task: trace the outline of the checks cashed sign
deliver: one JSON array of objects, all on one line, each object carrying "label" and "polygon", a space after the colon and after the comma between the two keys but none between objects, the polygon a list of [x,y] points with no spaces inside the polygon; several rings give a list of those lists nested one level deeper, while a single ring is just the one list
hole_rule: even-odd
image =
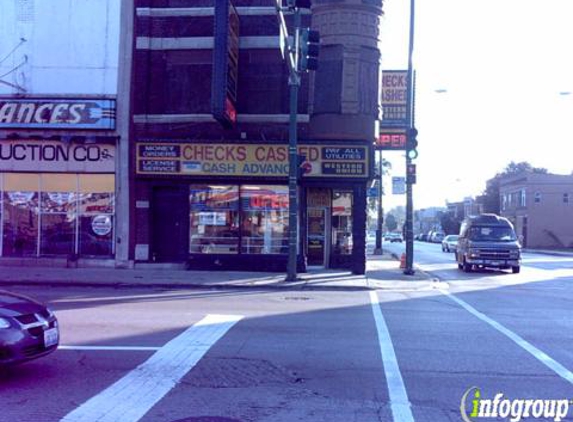
[{"label": "checks cashed sign", "polygon": [[[288,145],[264,144],[218,144],[196,143],[138,143],[137,148],[137,174],[160,174],[210,176],[244,176],[267,177],[287,177],[288,173]],[[298,145],[298,154],[304,156],[305,177],[368,177],[368,148],[364,146],[340,145]]]},{"label": "checks cashed sign", "polygon": [[407,115],[408,101],[408,85],[407,70],[383,70],[382,75],[382,82],[381,101],[383,112],[383,118],[381,122],[381,128],[404,128],[408,127]]}]

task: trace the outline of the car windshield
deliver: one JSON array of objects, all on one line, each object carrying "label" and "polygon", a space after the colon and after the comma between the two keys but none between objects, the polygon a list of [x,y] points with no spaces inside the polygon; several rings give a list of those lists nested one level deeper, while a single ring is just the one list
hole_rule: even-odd
[{"label": "car windshield", "polygon": [[506,241],[508,242],[517,240],[514,231],[509,227],[483,226],[475,226],[470,228],[469,233],[469,239],[475,241]]}]

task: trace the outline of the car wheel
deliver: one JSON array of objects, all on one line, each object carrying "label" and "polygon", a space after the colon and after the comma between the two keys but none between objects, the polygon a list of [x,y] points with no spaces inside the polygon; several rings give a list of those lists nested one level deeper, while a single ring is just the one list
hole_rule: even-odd
[{"label": "car wheel", "polygon": [[465,259],[464,257],[463,259],[463,263],[462,265],[463,271],[468,273],[472,271],[472,265],[468,264]]},{"label": "car wheel", "polygon": [[520,273],[520,266],[516,266],[512,267],[512,273],[515,274]]}]

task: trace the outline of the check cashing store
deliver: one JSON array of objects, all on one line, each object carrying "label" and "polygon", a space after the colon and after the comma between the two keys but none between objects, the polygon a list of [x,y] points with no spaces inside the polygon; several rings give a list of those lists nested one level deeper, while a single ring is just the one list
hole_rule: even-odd
[{"label": "check cashing store", "polygon": [[[274,271],[285,271],[288,255],[288,146],[283,143],[229,143],[154,141],[136,143],[135,260],[142,262],[184,262],[192,269],[228,269]],[[299,186],[299,272],[311,267],[347,268],[359,273],[364,271],[364,239],[366,212],[366,186],[370,171],[371,149],[364,143],[314,142],[299,142],[298,153],[305,158],[301,165],[301,180]]]}]

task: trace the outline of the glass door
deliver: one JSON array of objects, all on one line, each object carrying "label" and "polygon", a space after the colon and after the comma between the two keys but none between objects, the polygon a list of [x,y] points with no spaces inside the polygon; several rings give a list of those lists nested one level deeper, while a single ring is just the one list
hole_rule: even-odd
[{"label": "glass door", "polygon": [[307,247],[308,251],[307,260],[309,266],[317,266],[324,267],[326,264],[326,248],[327,244],[326,239],[326,229],[327,208],[323,207],[318,208],[308,208],[307,213],[307,240],[308,242]]}]

